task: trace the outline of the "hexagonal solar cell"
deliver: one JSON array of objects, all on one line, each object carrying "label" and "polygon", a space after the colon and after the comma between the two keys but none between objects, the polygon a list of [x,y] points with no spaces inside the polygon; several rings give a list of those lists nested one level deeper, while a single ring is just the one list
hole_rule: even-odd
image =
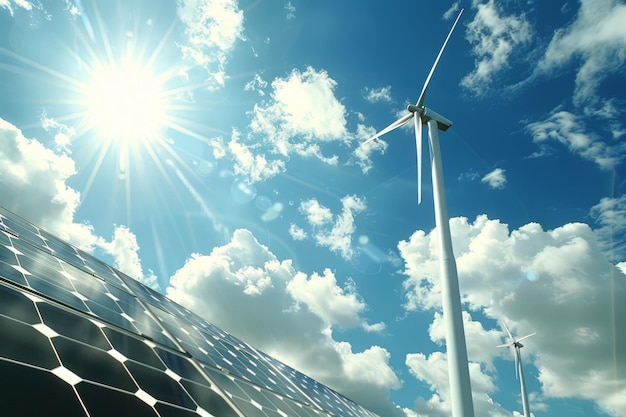
[{"label": "hexagonal solar cell", "polygon": [[325,386],[225,332],[186,309],[113,268],[0,207],[0,374],[3,379],[3,413],[19,416],[50,415],[76,416],[227,417],[376,417],[376,415]]}]

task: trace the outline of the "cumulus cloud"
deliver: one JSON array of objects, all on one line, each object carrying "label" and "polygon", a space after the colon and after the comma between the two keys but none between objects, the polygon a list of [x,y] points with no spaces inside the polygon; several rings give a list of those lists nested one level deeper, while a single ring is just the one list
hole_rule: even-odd
[{"label": "cumulus cloud", "polygon": [[227,145],[227,149],[234,160],[234,172],[245,177],[251,182],[256,182],[271,178],[285,170],[285,162],[281,159],[274,159],[259,151],[262,145],[258,144],[249,144],[241,141],[241,136],[237,130],[234,130],[230,141]]},{"label": "cumulus cloud", "polygon": [[308,237],[307,233],[301,228],[294,224],[290,224],[289,232],[292,238],[297,241],[304,240]]},{"label": "cumulus cloud", "polygon": [[277,78],[272,83],[273,92],[271,102],[255,106],[251,127],[253,131],[270,138],[278,133],[284,141],[286,136],[297,136],[306,141],[318,140],[323,141],[345,141],[347,136],[345,113],[345,108],[333,94],[337,83],[324,71],[318,71],[309,66],[303,73],[294,69],[287,78]]},{"label": "cumulus cloud", "polygon": [[[626,276],[606,258],[598,242],[598,235],[586,224],[572,223],[550,230],[543,230],[539,224],[530,223],[512,231],[505,224],[481,214],[472,223],[464,218],[451,218],[451,232],[456,256],[462,300],[470,310],[510,324],[517,334],[538,332],[527,344],[525,363],[537,369],[541,390],[537,395],[543,398],[584,398],[594,401],[599,408],[614,416],[625,416],[626,404],[626,355],[626,334],[619,324],[626,320],[626,308],[618,301],[626,297]],[[399,248],[405,264],[407,299],[406,308],[410,310],[441,309],[441,296],[436,239],[435,234],[418,231],[407,241],[400,242]],[[468,325],[466,316],[466,327],[474,339],[485,342],[493,338],[492,330],[483,329],[476,324]],[[445,400],[444,387],[437,386],[438,400],[421,400],[424,407],[432,406],[437,413]],[[482,357],[470,351],[471,356],[489,376],[489,357]],[[431,338],[441,339],[441,329],[436,316],[431,327]]]},{"label": "cumulus cloud", "polygon": [[603,169],[610,169],[623,159],[622,153],[624,149],[624,145],[620,143],[611,143],[605,141],[593,134],[586,131],[582,118],[570,112],[564,111],[559,109],[555,109],[546,120],[530,123],[527,127],[533,137],[534,142],[543,147],[547,146],[549,141],[555,141],[567,147],[571,152],[595,163]]},{"label": "cumulus cloud", "polygon": [[618,72],[626,60],[626,28],[623,23],[626,19],[626,5],[616,0],[582,0],[576,20],[569,27],[561,29],[556,32],[547,48],[544,56],[537,66],[538,73],[554,73],[574,60],[578,65],[574,99],[575,104],[582,104],[586,102],[593,102],[597,99],[595,95],[600,83],[607,77]]},{"label": "cumulus cloud", "polygon": [[354,222],[354,216],[362,212],[367,208],[364,200],[358,197],[351,195],[341,198],[342,208],[341,214],[337,215],[333,215],[330,209],[320,204],[316,199],[312,199],[304,201],[300,204],[300,211],[305,217],[309,225],[312,229],[311,233],[317,244],[320,246],[328,247],[330,250],[339,254],[345,259],[349,259],[353,256],[354,252],[352,245],[352,236],[356,229]]},{"label": "cumulus cloud", "polygon": [[0,7],[1,7],[8,10],[11,15],[13,16],[14,12],[14,6],[16,6],[23,9],[28,11],[32,10],[33,6],[31,2],[24,0],[0,0]]},{"label": "cumulus cloud", "polygon": [[[412,374],[417,378],[429,385],[432,391],[438,391],[428,399],[420,398],[416,401],[416,410],[418,415],[425,415],[435,417],[445,417],[451,415],[450,394],[449,390],[447,357],[445,353],[439,352],[434,352],[428,355],[421,353],[409,354],[406,358],[406,364]],[[486,415],[497,417],[506,417],[512,414],[491,398],[490,394],[496,391],[496,382],[494,377],[483,372],[478,363],[469,363],[469,370],[472,387],[472,396],[475,415],[479,416]]]},{"label": "cumulus cloud", "polygon": [[462,86],[479,95],[484,94],[497,75],[510,66],[511,57],[520,56],[519,49],[527,46],[533,37],[532,28],[523,15],[519,16],[503,16],[501,11],[493,0],[484,3],[474,0],[473,7],[476,11],[474,19],[467,25],[466,38],[472,45],[472,54],[476,57],[474,70],[460,81]]},{"label": "cumulus cloud", "polygon": [[505,174],[505,170],[501,168],[497,168],[492,171],[486,174],[481,180],[481,182],[487,184],[490,188],[495,189],[500,189],[504,188],[507,182],[506,176]]},{"label": "cumulus cloud", "polygon": [[[111,256],[114,262],[123,272],[152,286],[156,287],[156,280],[151,272],[143,274],[138,254],[139,248],[134,234],[124,227],[117,228],[111,241],[98,236],[90,224],[76,222],[74,216],[80,204],[80,193],[65,183],[76,171],[74,162],[68,154],[50,149],[37,140],[26,138],[19,129],[7,121],[0,119],[0,205],[41,227],[81,249],[90,252],[100,249],[106,254]],[[44,126],[53,130],[67,133],[71,131],[52,119],[44,119]]]},{"label": "cumulus cloud", "polygon": [[385,86],[378,88],[367,88],[366,86],[364,93],[364,97],[367,101],[372,103],[377,102],[391,102],[391,86]]},{"label": "cumulus cloud", "polygon": [[106,241],[103,239],[98,239],[97,246],[113,257],[114,261],[113,266],[133,278],[156,290],[160,289],[157,278],[151,270],[144,274],[139,255],[140,248],[137,242],[136,236],[126,226],[116,226],[111,241]]},{"label": "cumulus cloud", "polygon": [[389,365],[389,354],[383,347],[373,346],[356,353],[348,342],[333,340],[333,326],[352,327],[365,325],[360,315],[366,307],[351,284],[341,287],[333,273],[327,270],[320,274],[308,275],[295,269],[290,260],[279,260],[248,231],[240,229],[234,232],[231,243],[213,249],[209,255],[195,254],[171,279],[167,295],[221,328],[244,339],[249,343],[383,415],[400,415],[388,400],[389,390],[399,388],[400,381]]},{"label": "cumulus cloud", "polygon": [[0,198],[4,207],[45,228],[65,240],[87,250],[91,250],[96,240],[90,225],[74,223],[74,214],[80,203],[80,194],[65,183],[76,171],[74,162],[66,153],[57,153],[36,140],[24,137],[21,131],[8,122],[0,119]]},{"label": "cumulus cloud", "polygon": [[178,4],[178,15],[185,28],[186,42],[180,45],[183,56],[187,64],[192,67],[201,67],[210,74],[214,82],[214,86],[223,86],[225,78],[225,67],[227,59],[227,53],[232,50],[237,40],[243,38],[243,11],[239,9],[236,0],[180,0]]},{"label": "cumulus cloud", "polygon": [[[328,143],[337,142],[347,145],[353,136],[346,129],[345,107],[334,95],[336,83],[324,70],[318,71],[310,67],[303,72],[294,69],[286,78],[276,78],[271,84],[270,99],[254,106],[248,135],[242,136],[238,131],[234,131],[229,143],[216,142],[216,146],[224,152],[217,157],[229,157],[233,159],[236,173],[245,176],[251,183],[271,178],[284,171],[286,162],[293,154],[305,158],[314,158],[330,165],[338,165],[338,155],[325,156],[321,147]],[[250,90],[262,91],[266,84],[258,75],[245,87]]]},{"label": "cumulus cloud", "polygon": [[348,282],[346,288],[339,287],[333,272],[327,268],[322,275],[315,273],[308,277],[304,274],[296,274],[287,286],[287,290],[296,302],[305,304],[312,312],[327,322],[345,328],[358,326],[363,322],[359,317],[366,307],[365,303],[360,299],[352,282]]},{"label": "cumulus cloud", "polygon": [[330,209],[326,207],[321,205],[317,200],[313,199],[302,202],[300,206],[300,211],[305,215],[308,222],[311,226],[318,227],[332,222],[333,217],[332,213]]},{"label": "cumulus cloud", "polygon": [[[222,152],[215,157],[222,158],[227,157],[233,159],[236,172],[245,177],[252,183],[272,178],[286,169],[286,162],[294,155],[304,158],[317,159],[328,165],[339,165],[339,157],[334,153],[337,145],[348,147],[356,143],[349,160],[345,163],[358,165],[364,173],[372,169],[371,155],[375,152],[383,153],[387,145],[383,141],[360,147],[360,143],[375,133],[375,129],[357,122],[356,132],[350,132],[347,127],[346,108],[335,95],[337,84],[326,71],[307,67],[305,71],[294,69],[285,78],[277,77],[271,84],[271,91],[268,99],[256,104],[250,113],[251,119],[246,136],[235,130],[229,143],[222,140],[215,141],[216,148]],[[266,82],[257,74],[244,88],[250,91],[257,91],[261,96],[265,96]]]},{"label": "cumulus cloud", "polygon": [[245,91],[256,91],[260,96],[264,96],[265,95],[265,91],[263,90],[267,87],[267,83],[259,74],[255,74],[254,78],[245,85],[244,88]]}]

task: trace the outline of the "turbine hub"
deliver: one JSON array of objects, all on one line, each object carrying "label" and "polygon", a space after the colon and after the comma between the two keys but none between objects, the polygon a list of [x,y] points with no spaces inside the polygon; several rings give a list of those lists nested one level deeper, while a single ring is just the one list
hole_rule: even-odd
[{"label": "turbine hub", "polygon": [[412,113],[417,113],[421,116],[424,110],[424,107],[422,106],[418,106],[411,104],[410,103],[407,107],[407,110]]}]

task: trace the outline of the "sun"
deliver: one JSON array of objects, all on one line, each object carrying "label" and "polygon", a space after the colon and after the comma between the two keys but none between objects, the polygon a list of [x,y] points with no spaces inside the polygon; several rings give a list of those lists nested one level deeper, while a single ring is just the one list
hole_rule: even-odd
[{"label": "sun", "polygon": [[161,81],[147,67],[135,62],[125,61],[118,64],[112,63],[93,69],[92,78],[86,85],[84,93],[85,115],[85,122],[88,127],[94,130],[98,136],[106,140],[119,141],[129,144],[159,138],[166,123],[167,116],[166,107],[166,99]]}]

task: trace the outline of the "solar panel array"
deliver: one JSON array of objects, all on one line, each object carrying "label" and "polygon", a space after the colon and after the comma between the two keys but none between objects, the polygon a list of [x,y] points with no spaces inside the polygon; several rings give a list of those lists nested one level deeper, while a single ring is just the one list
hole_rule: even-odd
[{"label": "solar panel array", "polygon": [[1,393],[3,415],[18,416],[60,415],[67,416],[136,416],[295,417],[377,417],[373,413],[314,380],[214,326],[188,310],[108,265],[0,207],[0,377],[4,383]]}]

